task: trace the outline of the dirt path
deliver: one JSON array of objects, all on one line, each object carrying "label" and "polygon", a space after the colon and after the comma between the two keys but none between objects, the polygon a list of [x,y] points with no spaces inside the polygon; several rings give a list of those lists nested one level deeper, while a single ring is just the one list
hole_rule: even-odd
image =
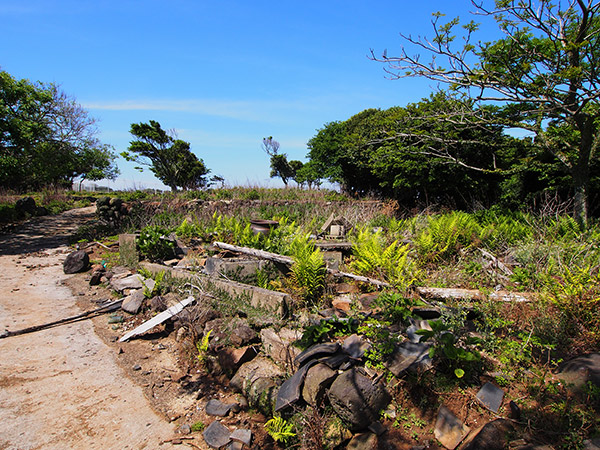
[{"label": "dirt path", "polygon": [[[115,362],[114,352],[97,337],[90,321],[82,321],[29,334],[0,339],[0,449],[22,450],[31,449],[141,449],[172,448],[170,444],[159,444],[173,437],[173,427],[152,410],[141,389],[132,382]],[[12,331],[55,320],[81,312],[71,291],[61,283],[70,276],[62,274],[62,262],[70,250],[65,246],[67,233],[91,216],[94,208],[86,208],[35,221],[8,235],[0,235],[0,331],[7,329]]]}]

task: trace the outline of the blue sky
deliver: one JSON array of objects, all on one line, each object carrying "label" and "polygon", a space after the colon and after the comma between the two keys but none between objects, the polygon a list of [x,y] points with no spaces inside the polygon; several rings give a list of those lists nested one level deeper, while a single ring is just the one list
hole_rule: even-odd
[{"label": "blue sky", "polygon": [[[401,106],[428,96],[432,86],[427,80],[407,79],[392,81],[386,78],[383,65],[367,58],[370,49],[393,56],[403,43],[398,33],[431,36],[431,13],[437,11],[469,20],[469,0],[395,1],[230,1],[154,0],[134,1],[0,0],[0,24],[5,40],[0,52],[0,68],[17,78],[57,83],[98,119],[99,138],[120,152],[128,148],[130,124],[157,119],[165,129],[175,129],[179,138],[190,142],[194,153],[211,169],[211,174],[224,176],[227,185],[278,186],[278,181],[269,178],[269,158],[261,149],[262,137],[274,136],[290,159],[306,161],[307,141],[328,122],[346,119],[367,108]],[[119,158],[120,178],[110,186],[122,189],[163,187],[149,171],[138,173],[132,164]]]}]

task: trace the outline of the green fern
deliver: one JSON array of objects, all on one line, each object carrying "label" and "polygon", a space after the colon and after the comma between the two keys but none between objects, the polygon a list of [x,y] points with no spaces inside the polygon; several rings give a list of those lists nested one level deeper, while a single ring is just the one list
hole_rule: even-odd
[{"label": "green fern", "polygon": [[273,418],[266,422],[264,426],[268,434],[277,442],[281,442],[286,446],[290,440],[297,436],[293,429],[293,424],[278,416],[273,417]]},{"label": "green fern", "polygon": [[415,245],[420,256],[427,262],[438,262],[442,260],[448,260],[456,256],[461,249],[466,249],[472,246],[480,240],[481,228],[473,216],[463,212],[452,212],[452,213],[429,217],[428,227],[415,237]]},{"label": "green fern", "polygon": [[308,303],[313,304],[316,302],[322,293],[325,284],[326,268],[321,252],[309,239],[307,235],[298,234],[292,242],[289,250],[294,262],[291,268],[291,280],[300,290],[303,300]]},{"label": "green fern", "polygon": [[409,245],[400,245],[397,239],[387,246],[380,232],[373,233],[366,228],[358,230],[351,238],[353,242],[353,259],[349,265],[352,271],[358,274],[382,279],[394,285],[401,290],[405,290],[420,278],[420,272],[409,254]]}]

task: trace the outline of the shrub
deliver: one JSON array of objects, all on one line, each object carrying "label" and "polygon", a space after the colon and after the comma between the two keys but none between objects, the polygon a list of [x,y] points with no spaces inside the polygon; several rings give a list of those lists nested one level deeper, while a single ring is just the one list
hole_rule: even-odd
[{"label": "shrub", "polygon": [[166,259],[174,256],[174,242],[167,238],[168,231],[162,227],[150,225],[142,229],[138,241],[138,246],[141,253],[151,261],[157,261]]}]

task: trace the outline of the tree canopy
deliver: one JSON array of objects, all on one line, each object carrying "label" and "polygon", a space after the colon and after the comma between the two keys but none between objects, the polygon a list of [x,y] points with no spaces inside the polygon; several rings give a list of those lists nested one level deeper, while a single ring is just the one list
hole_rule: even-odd
[{"label": "tree canopy", "polygon": [[94,121],[82,107],[53,84],[33,83],[25,79],[17,80],[5,71],[0,71],[0,187],[18,189],[38,188],[50,185],[71,185],[75,178],[94,180],[106,178],[114,179],[119,173],[115,163],[115,156],[111,147],[103,144],[96,138],[97,131]]},{"label": "tree canopy", "polygon": [[[482,1],[471,1],[477,15],[494,19],[505,37],[491,42],[474,41],[479,25],[472,21],[461,26],[458,17],[442,23],[443,14],[435,13],[433,21],[434,38],[430,40],[402,35],[408,46],[432,57],[428,60],[412,54],[404,46],[397,56],[388,56],[386,51],[380,58],[372,57],[387,64],[387,70],[393,78],[424,77],[447,85],[454,96],[469,105],[497,103],[505,114],[480,115],[480,119],[503,126],[527,130],[535,136],[534,145],[555,157],[569,173],[572,191],[575,199],[574,213],[584,223],[587,218],[591,168],[600,137],[598,131],[598,89],[600,75],[597,69],[600,24],[598,15],[600,4],[597,0],[569,0],[565,2],[550,1],[497,0],[493,3]],[[458,108],[447,120],[457,120],[466,117],[464,108]]]},{"label": "tree canopy", "polygon": [[[157,121],[151,120],[147,123],[132,124],[130,132],[136,139],[130,142],[128,151],[121,153],[123,157],[130,161],[134,161],[142,165],[149,167],[153,174],[173,191],[177,191],[179,187],[185,190],[205,187],[207,183],[206,175],[211,171],[203,164],[205,163],[190,151],[190,143],[177,139],[174,132],[165,131]],[[137,169],[143,170],[142,166]]]}]

